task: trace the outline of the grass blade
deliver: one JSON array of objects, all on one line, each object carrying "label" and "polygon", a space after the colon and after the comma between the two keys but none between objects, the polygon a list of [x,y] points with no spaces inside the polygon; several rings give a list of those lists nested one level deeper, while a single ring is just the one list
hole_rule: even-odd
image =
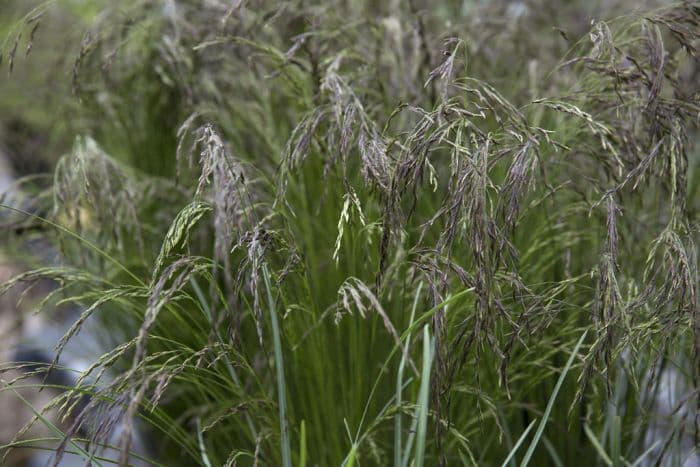
[{"label": "grass blade", "polygon": [[305,421],[302,419],[300,429],[300,450],[299,457],[300,455],[299,466],[302,467],[306,467],[307,461],[307,451],[306,430]]},{"label": "grass blade", "polygon": [[[394,463],[395,467],[400,467],[401,463],[402,445],[402,416],[401,411],[403,384],[403,375],[406,362],[407,356],[404,352],[401,359],[397,375],[395,403],[397,410],[394,420]],[[420,296],[423,283],[419,283],[416,293],[410,317],[409,328],[412,326]],[[410,332],[406,339],[405,348],[409,350],[411,337]]]},{"label": "grass blade", "polygon": [[415,467],[422,467],[424,463],[425,448],[427,432],[427,421],[429,409],[429,400],[430,378],[433,356],[432,341],[430,337],[429,327],[426,324],[423,329],[423,365],[421,377],[421,383],[418,400],[418,404],[416,416],[418,423],[415,455],[413,465]]},{"label": "grass blade", "polygon": [[646,457],[658,448],[662,441],[658,440],[657,440],[646,450],[632,463],[630,467],[636,467],[640,466]]},{"label": "grass blade", "polygon": [[205,467],[213,467],[209,459],[203,437],[202,427],[201,425],[201,421],[198,417],[196,420],[198,441],[201,459],[202,462]]},{"label": "grass blade", "polygon": [[612,463],[612,467],[622,467],[621,454],[621,417],[618,415],[614,415],[612,422],[612,429],[610,435],[610,440]]},{"label": "grass blade", "polygon": [[283,467],[291,467],[292,465],[286,405],[286,387],[280,333],[275,306],[275,302],[272,294],[268,268],[267,264],[263,264],[263,274],[267,295],[269,311],[272,326],[277,382],[279,412],[281,439],[282,463]]},{"label": "grass blade", "polygon": [[604,447],[602,446],[600,442],[587,424],[584,427],[584,431],[586,435],[598,454],[601,459],[606,466],[612,467],[612,461],[605,451]]},{"label": "grass blade", "polygon": [[517,451],[526,438],[529,433],[538,419],[534,419],[528,426],[524,431],[517,441],[504,461],[503,460],[502,467],[507,466],[513,459]]},{"label": "grass blade", "polygon": [[580,338],[573,350],[564,368],[561,373],[546,407],[545,411],[535,434],[534,438],[524,456],[521,466],[523,467],[527,466],[542,435],[557,396],[565,378],[572,365],[575,358],[587,335],[587,331],[585,331]]}]

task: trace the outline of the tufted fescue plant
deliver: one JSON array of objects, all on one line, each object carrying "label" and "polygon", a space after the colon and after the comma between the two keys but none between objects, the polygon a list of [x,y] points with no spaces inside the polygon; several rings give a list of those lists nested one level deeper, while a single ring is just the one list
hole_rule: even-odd
[{"label": "tufted fescue plant", "polygon": [[[700,6],[693,1],[630,12],[580,25],[578,1],[552,12],[550,2],[385,2],[216,2],[132,0],[105,8],[87,32],[72,67],[76,144],[57,164],[52,189],[36,198],[36,210],[12,222],[41,225],[40,235],[60,250],[61,267],[41,267],[6,284],[0,291],[49,276],[61,287],[41,304],[44,314],[59,302],[73,301],[122,338],[105,341],[106,352],[80,377],[85,382],[55,400],[74,420],[54,458],[84,442],[85,456],[96,456],[117,422],[126,422],[118,444],[126,465],[137,420],[148,428],[154,450],[147,456],[154,465],[416,465],[661,465],[693,455],[682,440],[700,444],[700,321],[697,250],[700,207],[698,146]],[[654,411],[661,376],[672,370],[683,392],[669,415]],[[41,19],[29,15],[3,47],[9,69]],[[669,426],[657,440],[646,435],[661,422]],[[74,402],[82,392],[94,395],[84,408]],[[63,342],[81,329],[78,319]]]}]

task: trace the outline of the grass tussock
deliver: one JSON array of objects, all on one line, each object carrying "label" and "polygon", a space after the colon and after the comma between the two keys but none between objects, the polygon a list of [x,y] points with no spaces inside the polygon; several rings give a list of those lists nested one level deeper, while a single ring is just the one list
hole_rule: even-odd
[{"label": "grass tussock", "polygon": [[[663,464],[692,455],[682,441],[699,437],[700,327],[697,249],[700,205],[697,137],[700,6],[686,2],[580,25],[578,1],[552,12],[551,2],[445,2],[433,8],[418,1],[379,4],[351,2],[156,2],[136,0],[104,9],[85,36],[72,67],[76,144],[57,164],[52,189],[34,197],[39,216],[16,216],[25,234],[37,231],[61,253],[61,265],[29,272],[1,288],[49,277],[61,286],[43,302],[45,313],[58,303],[76,302],[84,312],[57,347],[57,354],[92,314],[118,337],[81,377],[81,385],[56,399],[66,413],[78,406],[76,394],[95,394],[74,416],[55,458],[85,437],[84,455],[95,457],[120,423],[121,464],[128,463],[136,422],[148,427],[154,448],[149,455],[163,465],[484,465]],[[672,412],[662,422],[654,404],[663,373],[673,371],[680,386]],[[3,46],[11,73],[19,47],[29,52],[39,19],[33,15],[17,28],[31,32]]]}]

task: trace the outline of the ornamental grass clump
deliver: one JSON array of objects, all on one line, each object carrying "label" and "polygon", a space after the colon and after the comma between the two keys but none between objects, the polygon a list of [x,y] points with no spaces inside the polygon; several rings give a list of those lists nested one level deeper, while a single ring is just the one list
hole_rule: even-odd
[{"label": "ornamental grass clump", "polygon": [[[43,314],[58,302],[73,301],[115,335],[80,378],[91,383],[58,395],[73,423],[53,459],[85,440],[85,456],[96,457],[119,424],[120,463],[127,464],[136,433],[147,430],[151,448],[144,458],[156,465],[570,465],[682,465],[699,443],[700,323],[697,250],[700,206],[697,135],[699,114],[697,52],[700,35],[700,6],[687,2],[633,12],[619,1],[621,16],[580,22],[586,7],[579,1],[555,10],[548,2],[389,2],[385,6],[352,2],[212,2],[135,0],[104,8],[85,37],[72,68],[75,119],[66,135],[78,135],[73,150],[58,162],[51,196],[37,196],[41,216],[27,212],[22,221],[41,225],[40,235],[60,252],[60,267],[38,268],[2,288],[48,276],[59,282],[59,291],[44,301]],[[673,378],[672,409],[661,414],[658,403],[666,378]],[[75,392],[89,392],[90,403],[76,411]],[[79,318],[61,344],[81,330]],[[32,28],[31,16],[17,30]]]}]

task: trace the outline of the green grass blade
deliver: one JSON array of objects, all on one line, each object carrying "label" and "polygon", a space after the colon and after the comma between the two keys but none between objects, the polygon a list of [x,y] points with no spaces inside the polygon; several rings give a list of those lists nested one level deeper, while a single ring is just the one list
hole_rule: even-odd
[{"label": "green grass blade", "polygon": [[302,419],[300,427],[300,448],[299,457],[300,455],[299,466],[302,467],[306,467],[307,463],[307,449],[306,430],[305,421]]},{"label": "green grass blade", "polygon": [[612,428],[610,434],[610,443],[612,462],[612,467],[622,467],[621,446],[621,419],[619,415],[614,415],[612,422]]},{"label": "green grass blade", "polygon": [[203,437],[202,427],[201,424],[201,420],[197,417],[196,422],[197,435],[200,453],[201,461],[205,467],[213,467],[209,459]]},{"label": "green grass blade", "polygon": [[283,467],[292,467],[291,450],[289,436],[286,403],[286,389],[284,369],[280,332],[275,306],[275,302],[272,294],[269,273],[267,264],[263,264],[263,274],[267,295],[270,317],[272,326],[276,373],[277,377],[277,382],[279,413],[280,423],[281,441],[282,461]]},{"label": "green grass blade", "polygon": [[557,453],[554,446],[549,440],[546,435],[543,435],[542,440],[544,445],[546,449],[550,455],[551,460],[555,467],[565,467],[561,459]]},{"label": "green grass blade", "polygon": [[595,449],[598,454],[600,458],[608,467],[612,467],[613,462],[612,461],[605,451],[605,450],[596,436],[587,424],[584,427],[584,431],[587,437]]},{"label": "green grass blade", "polygon": [[564,368],[561,373],[549,400],[544,413],[534,437],[521,463],[521,467],[527,466],[544,431],[548,419],[559,391],[567,374],[569,371],[577,355],[579,350],[583,343],[587,334],[586,330],[580,338],[573,350]]},{"label": "green grass blade", "polygon": [[416,417],[418,421],[415,455],[413,465],[415,467],[422,467],[424,463],[425,449],[427,433],[427,421],[429,410],[429,401],[430,379],[433,357],[432,341],[430,335],[429,326],[425,325],[423,329],[423,365],[421,377],[421,383],[418,400],[418,404]]},{"label": "green grass blade", "polygon": [[[407,358],[406,354],[402,355],[397,374],[396,388],[395,405],[397,409],[394,419],[394,463],[395,467],[400,467],[401,463],[402,445],[402,417],[401,410],[403,386],[403,376]],[[418,305],[422,287],[422,283],[419,283],[412,308],[409,323],[409,329],[413,324],[416,311]],[[409,334],[406,339],[405,346],[406,350],[410,348],[410,343],[411,335]]]},{"label": "green grass blade", "polygon": [[636,467],[640,466],[646,457],[650,454],[661,444],[661,440],[658,440],[655,442],[646,450],[632,463],[630,467]]},{"label": "green grass blade", "polygon": [[524,441],[529,433],[536,423],[537,419],[534,419],[528,426],[521,435],[513,447],[504,461],[503,460],[502,467],[507,466],[514,458],[517,451]]}]

